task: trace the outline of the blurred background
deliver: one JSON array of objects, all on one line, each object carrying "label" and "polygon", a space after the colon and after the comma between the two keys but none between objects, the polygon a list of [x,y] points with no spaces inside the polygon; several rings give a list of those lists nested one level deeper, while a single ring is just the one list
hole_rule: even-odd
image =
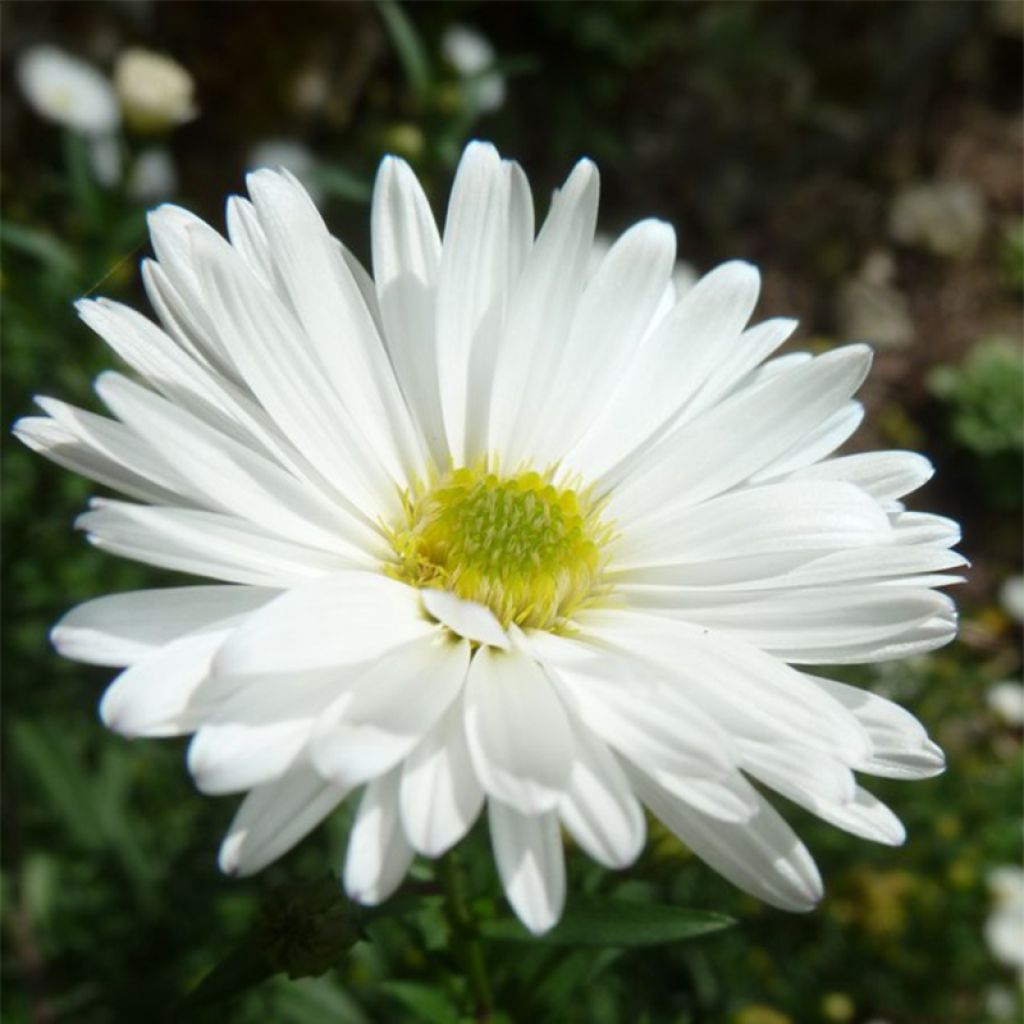
[{"label": "blurred background", "polygon": [[[758,316],[798,315],[797,347],[819,349],[856,339],[874,344],[877,366],[862,394],[869,412],[852,448],[909,447],[928,454],[938,475],[910,504],[959,518],[972,568],[958,595],[964,615],[960,642],[930,657],[842,674],[912,708],[948,753],[948,774],[929,782],[873,786],[909,825],[905,848],[876,848],[785,808],[819,859],[829,892],[817,913],[792,918],[742,897],[660,830],[633,871],[609,876],[572,852],[569,888],[723,911],[738,925],[705,940],[638,951],[584,951],[554,960],[547,950],[491,947],[489,965],[509,1020],[758,1024],[971,1024],[1020,1020],[1024,954],[1022,839],[1021,526],[1024,440],[1022,130],[1023,4],[1019,1],[885,3],[611,2],[217,3],[115,1],[2,4],[2,207],[3,423],[30,412],[37,391],[96,409],[90,380],[115,360],[75,319],[72,300],[95,292],[145,307],[137,267],[146,250],[144,210],[162,201],[180,202],[221,227],[224,196],[243,187],[247,167],[286,165],[315,193],[331,226],[361,257],[368,257],[368,202],[375,166],[384,152],[400,153],[421,173],[440,215],[459,149],[473,135],[490,139],[527,168],[540,206],[581,154],[602,168],[602,230],[613,234],[642,216],[664,217],[679,230],[682,283],[729,257],[757,261],[766,279]],[[170,582],[174,576],[100,555],[70,528],[95,486],[20,449],[4,429],[3,1021],[43,1023],[172,1019],[180,998],[287,899],[296,879],[315,885],[340,863],[347,823],[344,811],[261,878],[230,882],[215,870],[215,851],[235,801],[198,798],[183,769],[184,742],[127,742],[101,729],[94,708],[110,672],[60,661],[47,646],[47,627],[72,604],[102,593]],[[459,1021],[463,994],[440,917],[420,910],[378,924],[326,973],[292,982],[279,976],[212,1010],[191,1007],[180,1019],[279,1022]],[[479,913],[494,912],[496,885],[485,836],[476,832],[462,853]]]}]

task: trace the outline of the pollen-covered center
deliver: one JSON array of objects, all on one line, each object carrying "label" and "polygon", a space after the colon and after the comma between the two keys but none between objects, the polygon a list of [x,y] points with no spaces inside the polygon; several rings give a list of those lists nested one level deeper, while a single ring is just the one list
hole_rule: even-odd
[{"label": "pollen-covered center", "polygon": [[501,623],[554,629],[582,605],[602,593],[601,575],[610,528],[600,520],[598,505],[586,491],[552,485],[550,476],[531,471],[505,477],[482,469],[453,469],[439,478],[433,486],[413,489],[405,498],[405,521],[390,534],[399,562],[392,574],[417,586],[442,588],[490,607]]}]

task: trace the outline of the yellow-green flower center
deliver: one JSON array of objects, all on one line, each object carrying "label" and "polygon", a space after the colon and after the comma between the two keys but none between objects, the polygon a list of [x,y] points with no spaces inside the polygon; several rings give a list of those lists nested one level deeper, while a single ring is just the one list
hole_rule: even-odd
[{"label": "yellow-green flower center", "polygon": [[417,486],[404,496],[404,521],[389,533],[399,563],[387,571],[414,586],[445,589],[489,607],[501,623],[549,629],[559,627],[581,606],[592,601],[607,589],[600,583],[611,528],[599,518],[600,504],[585,490],[553,486],[550,473],[525,472],[502,477],[482,467],[450,470],[428,487]]}]

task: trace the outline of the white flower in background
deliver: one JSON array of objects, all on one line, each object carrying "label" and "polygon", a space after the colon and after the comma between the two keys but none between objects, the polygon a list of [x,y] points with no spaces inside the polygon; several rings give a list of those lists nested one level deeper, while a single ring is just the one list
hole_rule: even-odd
[{"label": "white flower in background", "polygon": [[153,147],[142,151],[136,157],[128,183],[128,192],[137,200],[150,202],[163,201],[174,195],[178,187],[177,171],[173,158],[167,149],[160,147]]},{"label": "white flower in background", "polygon": [[442,36],[441,47],[443,56],[463,79],[474,107],[481,112],[489,112],[500,108],[504,103],[506,96],[506,84],[504,75],[492,70],[497,56],[490,42],[477,31],[466,26],[457,24],[448,27]]},{"label": "white flower in background", "polygon": [[147,132],[164,131],[196,117],[194,101],[194,80],[185,68],[168,56],[139,48],[128,48],[119,55],[114,71],[114,84],[127,122],[134,129]]},{"label": "white flower in background", "polygon": [[248,176],[250,198],[228,201],[228,241],[185,210],[164,205],[149,218],[156,260],[144,262],[143,276],[161,326],[109,300],[80,302],[80,314],[143,380],[105,372],[96,386],[113,419],[40,398],[46,416],[20,420],[15,430],[28,445],[132,499],[98,499],[78,522],[94,544],[113,553],[211,579],[212,583],[100,597],[69,612],[52,634],[61,653],[86,662],[125,667],[102,699],[103,721],[130,737],[194,733],[187,760],[200,790],[212,794],[247,792],[219,854],[224,871],[249,875],[288,851],[353,791],[364,786],[349,843],[343,881],[353,899],[376,904],[398,887],[416,852],[434,858],[462,839],[485,807],[498,869],[514,912],[536,933],[557,921],[565,899],[561,826],[599,863],[620,869],[635,860],[645,840],[644,804],[703,859],[737,885],[778,908],[807,911],[823,894],[809,851],[753,783],[773,789],[848,832],[887,844],[905,839],[897,817],[858,784],[854,772],[915,780],[941,772],[944,757],[912,715],[881,697],[820,676],[811,665],[884,661],[939,647],[955,635],[954,606],[933,587],[955,581],[957,524],[903,507],[902,498],[932,475],[928,461],[907,451],[834,456],[863,417],[854,396],[871,362],[864,346],[772,357],[796,323],[776,318],[747,328],[759,291],[758,271],[738,261],[711,271],[670,308],[663,302],[676,264],[674,231],[652,219],[629,228],[588,275],[598,203],[597,168],[582,160],[555,196],[537,237],[527,177],[487,144],[469,145],[457,173],[442,234],[410,167],[391,157],[381,164],[372,204],[373,279],[334,238],[296,181],[265,169]]},{"label": "white flower in background", "polygon": [[994,957],[1001,963],[1016,970],[1024,981],[1024,870],[1017,866],[1007,865],[994,869],[988,877],[989,888],[993,898],[993,908],[985,924],[985,938]]},{"label": "white flower in background", "polygon": [[92,66],[51,45],[40,45],[29,50],[18,60],[17,77],[24,96],[39,115],[85,135],[102,136],[114,132],[119,124],[119,109],[113,89],[104,75]]},{"label": "white flower in background", "polygon": [[989,707],[1007,724],[1018,728],[1024,726],[1024,685],[1015,681],[1003,681],[992,686],[988,691],[986,699]]},{"label": "white flower in background", "polygon": [[298,140],[283,138],[269,138],[258,143],[250,152],[247,161],[247,169],[269,168],[286,170],[298,179],[312,198],[318,202],[322,199],[322,189],[316,181],[316,172],[319,166],[319,160],[311,150]]},{"label": "white flower in background", "polygon": [[1000,603],[1008,615],[1018,623],[1024,622],[1024,577],[1016,576],[1008,579],[1004,582],[1000,590]]}]

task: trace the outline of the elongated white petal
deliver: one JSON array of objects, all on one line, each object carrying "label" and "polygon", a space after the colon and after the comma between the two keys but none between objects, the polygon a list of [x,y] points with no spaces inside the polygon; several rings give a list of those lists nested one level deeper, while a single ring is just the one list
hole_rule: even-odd
[{"label": "elongated white petal", "polygon": [[633,226],[612,246],[594,277],[588,282],[549,380],[541,382],[547,398],[529,443],[534,457],[541,466],[560,458],[595,421],[606,405],[606,397],[620,379],[650,325],[675,263],[675,236],[670,226],[652,219]]},{"label": "elongated white petal", "polygon": [[188,767],[200,791],[212,795],[241,792],[266,784],[283,776],[294,766],[309,737],[313,724],[311,719],[289,718],[258,726],[234,722],[206,722],[196,732],[188,749]]},{"label": "elongated white petal", "polygon": [[561,915],[565,899],[565,881],[564,862],[557,817],[553,812],[535,815],[524,815],[492,799],[488,804],[491,841],[499,874],[509,903],[526,928],[535,934],[543,934],[555,924]]},{"label": "elongated white petal", "polygon": [[855,484],[880,501],[899,499],[924,485],[934,473],[934,468],[928,459],[915,453],[898,451],[861,453],[835,458],[799,469],[793,476],[807,480],[843,480]]},{"label": "elongated white petal", "polygon": [[634,788],[641,799],[669,830],[714,869],[740,888],[773,906],[793,912],[810,911],[822,897],[823,889],[819,873],[805,846],[766,801],[758,797],[759,812],[752,820],[739,824],[720,821],[702,814],[669,793],[641,773],[634,770],[629,773]]},{"label": "elongated white petal", "polygon": [[[339,555],[288,543],[268,534],[252,523],[225,514],[188,509],[131,505],[123,502],[95,500],[92,510],[76,519],[76,527],[88,532],[90,541],[106,550],[150,564],[235,583],[282,588],[345,569],[360,567],[359,562]],[[373,564],[368,558],[362,565]]]},{"label": "elongated white petal", "polygon": [[599,184],[597,169],[589,160],[579,162],[562,188],[553,196],[550,211],[510,296],[508,315],[495,367],[495,384],[490,413],[489,437],[492,447],[503,455],[508,466],[515,466],[534,455],[526,445],[550,397],[544,383],[551,378],[584,286],[596,218]]},{"label": "elongated white petal", "polygon": [[412,643],[373,664],[354,686],[318,718],[312,737],[310,756],[319,773],[341,785],[356,786],[393,768],[430,731],[461,692],[469,664],[469,643],[440,634]]},{"label": "elongated white petal", "polygon": [[413,851],[402,830],[398,804],[400,771],[397,769],[374,780],[366,787],[350,834],[343,875],[345,890],[351,898],[365,905],[376,905],[387,899],[402,882],[413,859]]},{"label": "elongated white petal", "polygon": [[626,368],[625,376],[598,418],[567,457],[567,462],[589,479],[599,477],[663,426],[700,386],[726,346],[734,341],[743,329],[756,303],[760,281],[759,273],[749,264],[737,261],[724,264],[703,277],[664,318]]},{"label": "elongated white petal", "polygon": [[660,528],[624,528],[615,563],[616,569],[660,563],[693,563],[728,557],[736,559],[786,550],[826,550],[884,543],[891,532],[890,521],[877,502],[855,486],[837,481],[812,484],[789,483],[754,487],[731,493],[678,513],[671,521]]},{"label": "elongated white petal", "polygon": [[594,859],[611,868],[623,868],[632,863],[640,853],[646,836],[646,826],[642,810],[631,790],[623,770],[605,744],[583,728],[576,726],[574,730],[574,756],[568,790],[559,803],[559,817],[576,842]]},{"label": "elongated white petal", "polygon": [[461,702],[457,701],[404,761],[400,793],[400,809],[404,831],[414,849],[428,857],[438,857],[464,837],[478,817],[484,801],[484,792],[473,767],[465,735]]},{"label": "elongated white petal", "polygon": [[63,656],[79,661],[102,665],[126,666],[156,652],[165,645],[185,635],[228,619],[244,616],[269,602],[277,595],[278,590],[256,587],[226,586],[192,586],[127,592],[96,598],[77,606],[60,619],[51,631],[50,640]]},{"label": "elongated white petal", "polygon": [[198,727],[202,719],[192,707],[192,698],[210,672],[213,656],[233,630],[228,626],[184,635],[134,662],[114,680],[105,692],[100,705],[100,715],[108,728],[128,736],[171,736],[189,732]]},{"label": "elongated white petal", "polygon": [[247,176],[249,192],[274,255],[275,264],[303,331],[298,341],[320,367],[339,403],[363,429],[363,435],[382,466],[396,482],[405,482],[409,474],[422,475],[422,456],[409,415],[385,350],[359,287],[311,200],[295,179],[264,169]]},{"label": "elongated white petal", "polygon": [[254,874],[287,852],[299,842],[345,799],[347,791],[325,781],[308,767],[298,767],[281,778],[252,790],[242,802],[230,826],[219,852],[220,869],[228,874],[244,876]]},{"label": "elongated white petal", "polygon": [[573,754],[572,733],[562,705],[538,664],[521,652],[482,647],[477,650],[470,667],[465,693],[465,726],[469,748],[476,774],[489,796],[529,815],[553,809],[568,783]]},{"label": "elongated white petal", "polygon": [[376,573],[341,572],[292,589],[249,618],[219,653],[216,668],[220,675],[264,675],[332,668],[372,661],[409,641],[432,634],[437,628],[421,616],[416,590]]},{"label": "elongated white petal", "polygon": [[[449,451],[458,465],[481,453],[486,443],[486,426],[480,419],[488,404],[495,357],[494,340],[499,336],[508,290],[510,174],[493,147],[488,144],[472,143],[466,149],[456,173],[446,219],[438,283],[436,315],[437,367],[443,415]],[[471,391],[472,382],[482,393]]]},{"label": "elongated white petal", "polygon": [[421,590],[421,600],[427,612],[458,635],[470,640],[505,650],[509,649],[509,641],[505,631],[489,608],[476,602],[462,599],[451,592],[433,589]]},{"label": "elongated white petal", "polygon": [[737,395],[684,426],[642,458],[612,495],[608,514],[624,520],[644,516],[665,520],[683,507],[699,503],[741,482],[785,451],[794,441],[830,416],[849,399],[865,377],[870,361],[870,351],[864,347],[852,346],[827,354]]},{"label": "elongated white petal", "polygon": [[373,271],[389,353],[403,392],[436,464],[443,465],[448,454],[441,411],[436,364],[437,355],[434,322],[437,282],[442,246],[434,218],[420,184],[406,162],[389,156],[381,164],[374,187],[372,217]]}]

